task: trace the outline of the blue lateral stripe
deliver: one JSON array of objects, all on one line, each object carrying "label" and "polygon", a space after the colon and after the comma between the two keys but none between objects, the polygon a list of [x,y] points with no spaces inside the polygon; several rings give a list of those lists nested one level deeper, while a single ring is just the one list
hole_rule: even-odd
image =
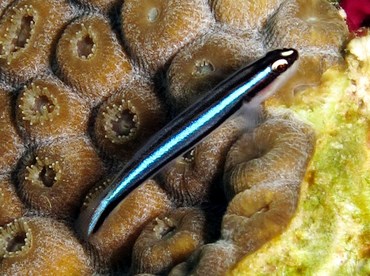
[{"label": "blue lateral stripe", "polygon": [[107,201],[108,203],[112,199],[119,195],[122,190],[133,181],[142,172],[148,169],[154,163],[164,155],[175,147],[184,140],[210,121],[219,113],[223,110],[230,106],[234,105],[236,101],[239,101],[241,97],[244,97],[246,92],[255,85],[266,77],[271,71],[270,67],[267,67],[248,82],[231,93],[225,98],[181,131],[175,135],[161,147],[154,152],[150,155],[121,182],[119,186],[111,195]]}]

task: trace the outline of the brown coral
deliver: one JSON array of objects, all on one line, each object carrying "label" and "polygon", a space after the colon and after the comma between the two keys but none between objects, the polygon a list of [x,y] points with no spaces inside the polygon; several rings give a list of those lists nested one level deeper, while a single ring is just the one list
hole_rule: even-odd
[{"label": "brown coral", "polygon": [[9,223],[15,219],[21,217],[25,213],[25,209],[14,188],[10,175],[0,175],[0,227],[8,223]]},{"label": "brown coral", "polygon": [[108,99],[99,109],[95,122],[95,135],[98,145],[107,153],[116,157],[121,160],[129,160],[133,155],[155,131],[158,131],[164,124],[166,117],[163,104],[160,101],[152,83],[142,77],[136,77],[119,92]]},{"label": "brown coral", "polygon": [[6,10],[0,22],[0,67],[1,77],[12,84],[17,85],[46,71],[49,67],[51,55],[59,32],[72,16],[72,9],[68,2],[64,0],[22,0],[16,2]]},{"label": "brown coral", "polygon": [[223,218],[222,227],[222,238],[239,247],[241,253],[246,254],[253,252],[259,248],[265,243],[284,231],[294,214],[297,206],[299,195],[299,188],[301,180],[294,180],[286,179],[282,179],[261,183],[236,195],[231,201],[228,206],[227,211]]},{"label": "brown coral", "polygon": [[70,230],[65,225],[50,218],[36,217],[24,217],[9,224],[0,229],[0,273],[3,275],[91,275],[93,271],[91,264],[81,245]]},{"label": "brown coral", "polygon": [[62,135],[81,135],[85,133],[87,129],[88,109],[85,103],[77,95],[72,92],[62,83],[55,79],[51,78],[49,79],[39,79],[34,81],[20,92],[16,105],[17,119],[18,123],[29,137],[34,140],[39,140],[52,139]]},{"label": "brown coral", "polygon": [[131,251],[135,241],[144,227],[148,223],[158,216],[167,212],[171,209],[172,204],[164,190],[153,180],[149,180],[134,190],[125,198],[118,205],[105,220],[98,230],[90,236],[89,241],[104,259],[114,263],[121,263],[131,255]]},{"label": "brown coral", "polygon": [[239,248],[231,243],[221,240],[215,243],[207,244],[202,247],[185,262],[182,263],[173,268],[169,274],[171,276],[184,276],[191,275],[193,276],[210,275],[218,276],[225,275],[225,273],[241,256]]},{"label": "brown coral", "polygon": [[122,13],[122,27],[123,33],[130,50],[142,66],[152,72],[154,72],[163,67],[178,50],[197,36],[202,31],[209,27],[212,20],[212,16],[206,0],[186,0],[182,1],[170,0],[147,0],[143,1],[127,0],[123,2]]},{"label": "brown coral", "polygon": [[194,251],[204,243],[206,239],[206,217],[202,210],[194,208],[180,208],[159,217],[145,227],[136,241],[133,250],[133,273],[149,273],[158,274],[165,273],[175,265],[187,259],[191,254]]},{"label": "brown coral", "polygon": [[225,167],[224,181],[226,193],[230,199],[235,195],[260,183],[265,182],[270,182],[282,178],[287,179],[291,178],[300,180],[305,172],[308,162],[313,152],[315,140],[314,133],[310,127],[297,120],[290,113],[277,113],[269,116],[266,121],[252,131],[243,135],[233,146],[229,151]]},{"label": "brown coral", "polygon": [[20,193],[24,199],[32,208],[57,217],[74,217],[86,194],[95,182],[101,177],[104,172],[104,167],[96,152],[87,139],[83,137],[58,139],[38,147],[35,151],[31,150],[29,154],[22,160],[21,170],[19,177]]},{"label": "brown coral", "polygon": [[131,64],[119,43],[107,20],[103,17],[98,15],[92,15],[79,18],[66,27],[58,43],[56,56],[58,63],[58,73],[64,81],[77,89],[86,97],[95,102],[97,102],[109,96],[114,92],[131,76],[132,68]]}]

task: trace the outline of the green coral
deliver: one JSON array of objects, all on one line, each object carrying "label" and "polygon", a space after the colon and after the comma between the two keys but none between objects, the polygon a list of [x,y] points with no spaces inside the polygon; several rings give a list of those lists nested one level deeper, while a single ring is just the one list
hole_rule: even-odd
[{"label": "green coral", "polygon": [[301,199],[296,215],[285,233],[268,243],[258,251],[245,258],[231,273],[239,275],[333,275],[368,274],[370,270],[370,171],[369,124],[370,112],[353,91],[351,82],[346,72],[330,69],[323,77],[323,84],[319,87],[306,90],[299,96],[301,100],[291,108],[298,117],[312,125],[316,132],[317,140],[315,153],[311,161],[302,189]]}]

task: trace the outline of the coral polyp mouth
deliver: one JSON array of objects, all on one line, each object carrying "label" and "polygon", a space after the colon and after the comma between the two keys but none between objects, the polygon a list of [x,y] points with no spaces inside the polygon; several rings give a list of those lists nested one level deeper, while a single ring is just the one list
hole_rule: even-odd
[{"label": "coral polyp mouth", "polygon": [[90,191],[86,196],[82,204],[81,209],[81,210],[85,210],[93,200],[97,199],[101,192],[110,184],[112,180],[111,178],[107,178],[107,179],[98,185],[94,188],[90,190]]},{"label": "coral polyp mouth", "polygon": [[201,60],[196,62],[194,70],[192,73],[195,77],[201,77],[206,76],[210,74],[215,71],[215,66],[209,61],[205,60]]},{"label": "coral polyp mouth", "polygon": [[173,236],[176,229],[176,227],[175,223],[171,218],[165,217],[163,219],[157,218],[155,220],[156,225],[154,226],[153,230],[156,235],[157,238],[160,239],[168,239],[172,236]]},{"label": "coral polyp mouth", "polygon": [[157,7],[153,7],[149,9],[147,15],[147,20],[151,23],[153,23],[157,22],[160,16],[160,11]]},{"label": "coral polyp mouth", "polygon": [[194,148],[184,154],[180,160],[180,162],[183,161],[184,163],[188,163],[190,164],[194,162],[195,158],[195,153],[196,149]]},{"label": "coral polyp mouth", "polygon": [[56,97],[52,95],[49,91],[47,87],[42,88],[33,84],[26,90],[20,100],[21,100],[19,107],[22,111],[21,110],[23,120],[28,121],[32,125],[38,123],[42,125],[47,121],[52,121],[55,117],[60,115],[60,106]]},{"label": "coral polyp mouth", "polygon": [[16,233],[16,235],[8,238],[7,243],[6,250],[9,252],[16,252],[20,250],[25,245],[26,241],[26,233],[24,232],[18,232],[20,233]]},{"label": "coral polyp mouth", "polygon": [[34,17],[30,15],[26,15],[22,17],[21,22],[20,29],[17,35],[17,37],[14,44],[15,45],[15,49],[25,48],[25,47],[31,36],[32,31],[34,23]]},{"label": "coral polyp mouth", "polygon": [[42,160],[36,156],[36,164],[32,165],[26,167],[27,173],[26,171],[25,180],[31,181],[31,183],[45,187],[51,188],[54,184],[60,180],[62,172],[61,171],[60,165],[58,161],[53,162],[46,158]]},{"label": "coral polyp mouth", "polygon": [[121,144],[132,139],[136,135],[138,127],[138,118],[135,113],[134,108],[129,101],[122,101],[122,104],[118,105],[107,106],[106,110],[103,114],[104,119],[106,123],[104,128],[106,133],[105,138],[109,139],[112,143],[117,144]]},{"label": "coral polyp mouth", "polygon": [[117,133],[118,137],[126,136],[130,134],[132,129],[135,127],[134,121],[133,120],[135,115],[126,110],[124,110],[119,116],[118,120],[114,122],[112,122],[112,129]]},{"label": "coral polyp mouth", "polygon": [[32,235],[31,231],[26,222],[19,220],[14,220],[13,222],[7,225],[0,229],[0,238],[1,242],[0,251],[0,257],[7,258],[21,255],[26,253],[30,248],[32,244],[32,238],[31,240]]},{"label": "coral polyp mouth", "polygon": [[14,47],[12,52],[15,52],[20,49],[25,48],[31,36],[33,25],[35,24],[33,15],[26,15],[22,17],[21,22],[20,28],[16,38],[14,40],[13,38],[13,43]]},{"label": "coral polyp mouth", "polygon": [[96,45],[94,41],[93,37],[90,31],[90,28],[86,28],[83,23],[82,25],[81,23],[82,29],[82,30],[76,34],[76,47],[77,55],[82,59],[88,59],[92,58],[95,52]]}]

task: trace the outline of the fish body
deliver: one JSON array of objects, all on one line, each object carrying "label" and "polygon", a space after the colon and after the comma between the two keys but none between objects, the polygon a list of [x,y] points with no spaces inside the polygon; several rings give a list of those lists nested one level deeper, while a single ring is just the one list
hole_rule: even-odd
[{"label": "fish body", "polygon": [[147,143],[141,148],[103,191],[82,210],[77,221],[77,228],[82,238],[87,239],[90,234],[97,230],[100,225],[109,214],[128,193],[153,175],[172,160],[188,151],[244,105],[257,106],[272,94],[276,87],[284,77],[298,58],[298,52],[293,49],[281,49],[269,52],[265,56],[253,63],[239,70],[220,83],[202,98],[183,111],[149,139]]}]

